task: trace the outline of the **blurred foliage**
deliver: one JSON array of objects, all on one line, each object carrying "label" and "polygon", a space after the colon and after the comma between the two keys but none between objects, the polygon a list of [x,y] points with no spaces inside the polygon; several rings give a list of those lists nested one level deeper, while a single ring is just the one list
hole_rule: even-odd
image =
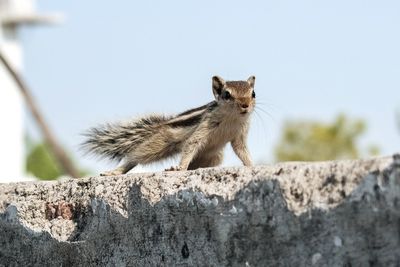
[{"label": "blurred foliage", "polygon": [[[28,136],[26,139],[27,156],[26,161],[26,170],[27,172],[41,180],[54,180],[65,174],[61,168],[60,168],[56,159],[53,155],[48,145],[44,142],[40,142],[36,143],[32,141]],[[81,177],[86,176],[90,171],[79,169]]]},{"label": "blurred foliage", "polygon": [[59,167],[54,157],[49,150],[48,146],[44,143],[38,143],[33,145],[28,153],[26,162],[27,172],[42,180],[52,180],[56,179],[62,175],[63,173]]},{"label": "blurred foliage", "polygon": [[[360,157],[361,151],[357,143],[358,138],[366,131],[366,123],[361,119],[351,120],[342,114],[337,116],[333,123],[329,124],[325,124],[320,122],[310,121],[288,121],[284,126],[282,137],[275,149],[275,159],[278,161],[306,161],[329,160],[351,158],[356,158]],[[374,145],[370,145],[367,154],[372,155],[379,155],[379,148]]]}]

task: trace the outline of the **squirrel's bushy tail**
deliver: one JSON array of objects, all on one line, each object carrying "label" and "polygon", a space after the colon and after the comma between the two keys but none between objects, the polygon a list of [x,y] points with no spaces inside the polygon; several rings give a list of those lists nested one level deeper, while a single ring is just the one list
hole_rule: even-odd
[{"label": "squirrel's bushy tail", "polygon": [[87,140],[82,143],[81,147],[85,152],[94,154],[115,160],[121,160],[135,149],[135,147],[147,140],[154,134],[157,133],[157,128],[169,119],[163,116],[153,115],[129,122],[123,122],[103,125],[89,129],[86,133],[82,134],[87,137]]}]

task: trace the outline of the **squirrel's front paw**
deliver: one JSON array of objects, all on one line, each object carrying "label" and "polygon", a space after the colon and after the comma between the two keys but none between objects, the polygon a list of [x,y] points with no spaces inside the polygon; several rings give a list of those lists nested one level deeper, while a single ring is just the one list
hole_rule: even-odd
[{"label": "squirrel's front paw", "polygon": [[178,171],[182,170],[182,168],[178,166],[173,166],[164,170],[167,171]]}]

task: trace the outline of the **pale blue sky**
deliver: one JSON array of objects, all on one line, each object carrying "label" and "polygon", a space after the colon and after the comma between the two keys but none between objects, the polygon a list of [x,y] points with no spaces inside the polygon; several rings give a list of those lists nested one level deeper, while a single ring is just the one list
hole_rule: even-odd
[{"label": "pale blue sky", "polygon": [[[300,118],[330,121],[341,111],[353,117],[367,120],[369,128],[362,144],[374,143],[380,146],[383,154],[390,154],[400,150],[400,134],[395,125],[395,111],[400,108],[400,1],[213,1],[209,0],[197,1],[60,1],[40,0],[37,8],[42,11],[61,11],[67,18],[61,26],[24,29],[21,33],[25,51],[25,75],[51,126],[80,162],[96,171],[114,165],[85,158],[76,149],[82,138],[80,133],[89,127],[102,122],[123,119],[149,112],[178,112],[206,103],[212,99],[211,77],[218,74],[228,80],[245,79],[250,75],[256,75],[256,92],[262,108],[272,116],[259,112],[261,119],[254,115],[249,141],[250,151],[256,161],[273,161],[272,150],[277,141],[285,118]],[[228,149],[225,165],[237,165],[238,161]],[[34,134],[32,124],[29,131]]]}]

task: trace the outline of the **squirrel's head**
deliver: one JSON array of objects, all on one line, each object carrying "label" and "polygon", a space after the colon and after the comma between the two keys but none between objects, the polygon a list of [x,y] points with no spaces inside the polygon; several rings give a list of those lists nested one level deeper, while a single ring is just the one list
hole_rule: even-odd
[{"label": "squirrel's head", "polygon": [[234,112],[236,111],[240,114],[247,114],[252,112],[254,108],[255,104],[255,99],[256,95],[254,89],[255,80],[255,76],[251,76],[245,81],[224,81],[220,76],[214,76],[212,79],[212,83],[213,93],[215,98],[219,105],[229,107]]}]

